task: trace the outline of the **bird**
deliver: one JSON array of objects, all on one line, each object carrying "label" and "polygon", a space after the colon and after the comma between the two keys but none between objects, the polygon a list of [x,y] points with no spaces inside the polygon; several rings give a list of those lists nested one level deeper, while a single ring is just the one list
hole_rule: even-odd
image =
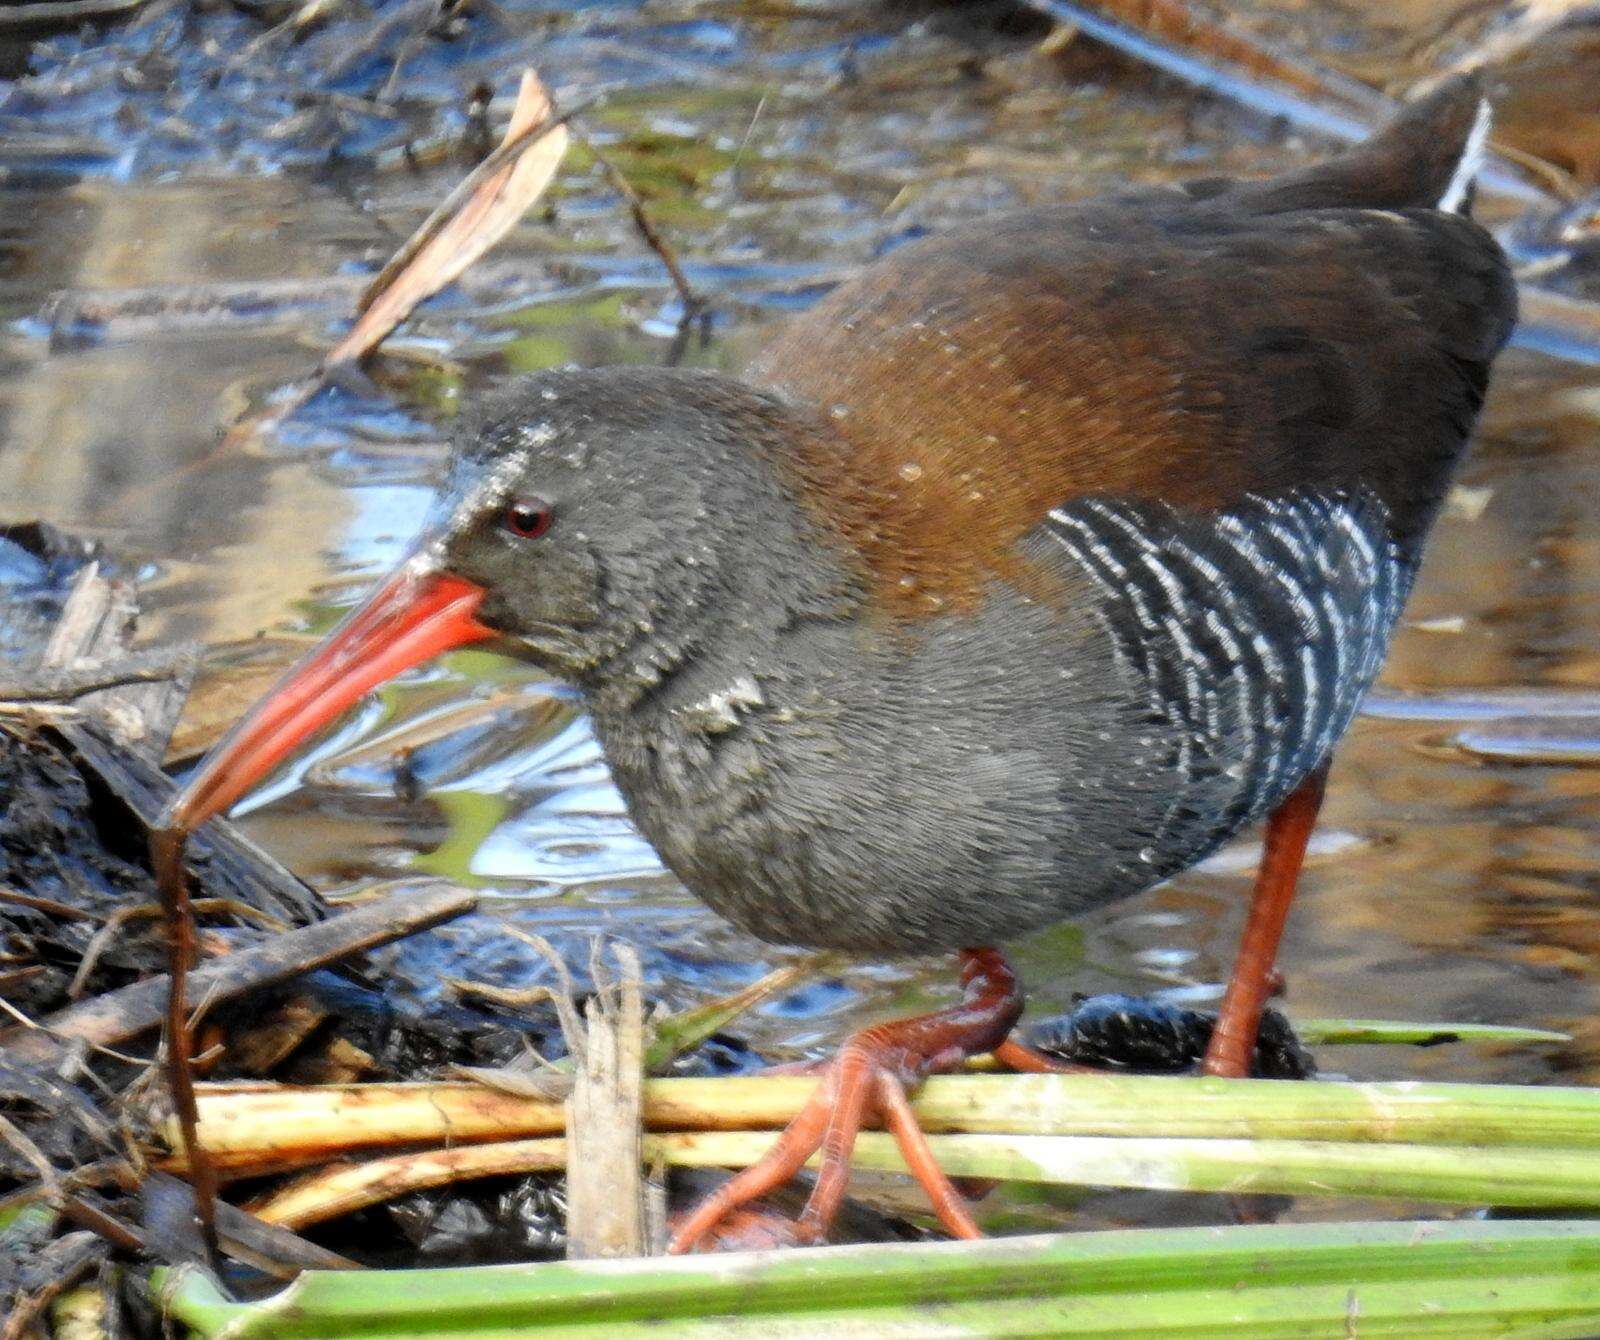
[{"label": "bird", "polygon": [[741,1214],[821,1152],[813,1191],[783,1242],[822,1242],[846,1191],[855,1134],[873,1119],[888,1128],[950,1234],[980,1235],[963,1195],[938,1168],[907,1099],[921,1078],[990,1051],[1021,1070],[1051,1063],[1010,1036],[1024,1002],[1003,942],[1154,887],[1264,818],[1265,842],[1240,949],[1202,1069],[1244,1076],[1332,751],[1377,675],[1517,308],[1503,252],[1468,210],[1490,120],[1479,80],[1461,75],[1401,108],[1389,125],[1343,154],[1263,180],[1208,178],[1009,212],[905,243],[865,266],[781,330],[741,374],[649,366],[549,369],[510,383],[477,405],[458,443],[437,505],[408,559],[225,738],[184,784],[166,818],[184,832],[225,810],[375,685],[454,646],[494,645],[579,688],[630,818],[691,892],[728,920],[768,942],[879,956],[955,953],[964,993],[950,1008],[857,1031],[820,1070],[814,1095],[768,1153],[679,1220],[672,1251],[722,1246]]}]

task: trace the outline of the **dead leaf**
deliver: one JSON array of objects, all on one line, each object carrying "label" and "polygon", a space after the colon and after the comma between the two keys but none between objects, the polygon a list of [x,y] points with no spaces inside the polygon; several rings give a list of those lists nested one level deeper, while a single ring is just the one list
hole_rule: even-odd
[{"label": "dead leaf", "polygon": [[[323,370],[364,357],[423,301],[454,280],[510,230],[548,185],[563,158],[570,137],[565,126],[557,126],[547,134],[529,141],[525,152],[483,182],[447,223],[413,251],[410,243],[398,254],[405,260],[391,277],[387,266],[351,331],[324,357]],[[512,143],[552,116],[552,104],[536,74],[528,69],[523,75],[518,97],[503,144]]]}]

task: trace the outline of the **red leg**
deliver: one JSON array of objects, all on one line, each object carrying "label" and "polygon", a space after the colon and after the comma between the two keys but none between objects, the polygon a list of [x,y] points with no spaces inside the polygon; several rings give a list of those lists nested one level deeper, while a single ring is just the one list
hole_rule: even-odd
[{"label": "red leg", "polygon": [[927,1191],[942,1222],[957,1236],[972,1237],[978,1232],[954,1187],[936,1164],[906,1100],[906,1090],[932,1072],[954,1068],[969,1056],[990,1052],[1003,1041],[1022,1012],[1023,998],[1014,974],[998,950],[983,948],[961,951],[964,999],[959,1005],[925,1016],[883,1024],[853,1035],[841,1049],[812,1098],[762,1159],[732,1178],[698,1206],[680,1225],[668,1250],[676,1254],[693,1250],[712,1230],[751,1201],[791,1179],[819,1149],[822,1155],[816,1185],[795,1227],[796,1241],[822,1241],[845,1195],[854,1140],[868,1117],[880,1117],[895,1137],[913,1174]]},{"label": "red leg", "polygon": [[1326,763],[1308,776],[1274,811],[1268,821],[1264,847],[1239,952],[1202,1066],[1202,1074],[1243,1078],[1250,1073],[1261,1015],[1276,978],[1275,960],[1308,843],[1322,803],[1327,773]]},{"label": "red leg", "polygon": [[1106,1073],[1094,1067],[1068,1062],[1038,1050],[1010,1036],[993,1050],[995,1061],[1008,1070],[1020,1073],[1056,1074]]}]

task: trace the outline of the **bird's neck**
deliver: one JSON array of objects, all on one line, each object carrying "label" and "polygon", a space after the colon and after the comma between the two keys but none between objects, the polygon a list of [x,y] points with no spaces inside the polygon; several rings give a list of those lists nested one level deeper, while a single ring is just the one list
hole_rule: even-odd
[{"label": "bird's neck", "polygon": [[670,618],[643,620],[637,634],[584,676],[580,682],[602,735],[626,727],[630,733],[719,733],[729,728],[764,695],[763,685],[792,676],[796,641],[821,624],[840,630],[862,614],[864,600],[857,581],[837,565],[822,560],[803,538],[769,537],[760,559],[728,566],[696,600],[681,605]]},{"label": "bird's neck", "polygon": [[751,608],[742,612],[724,609],[708,610],[687,622],[665,630],[654,628],[645,631],[584,678],[582,685],[592,713],[604,730],[606,723],[629,723],[636,727],[661,726],[681,716],[699,698],[732,687],[738,680],[768,671],[779,636],[768,620],[772,611]]},{"label": "bird's neck", "polygon": [[639,640],[583,685],[595,730],[632,819],[669,867],[705,898],[723,885],[714,850],[703,841],[755,807],[774,779],[766,775],[778,740],[806,730],[816,711],[807,640],[827,644],[835,662],[847,654],[855,620],[837,597],[832,617],[817,592],[788,586],[759,597],[753,590],[737,601],[707,601],[690,621]]}]

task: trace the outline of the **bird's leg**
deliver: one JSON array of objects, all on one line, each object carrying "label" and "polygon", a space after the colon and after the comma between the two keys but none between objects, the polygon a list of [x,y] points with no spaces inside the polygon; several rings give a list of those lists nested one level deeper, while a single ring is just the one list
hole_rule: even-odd
[{"label": "bird's leg", "polygon": [[1238,955],[1202,1065],[1203,1074],[1238,1078],[1250,1075],[1262,1011],[1273,988],[1276,956],[1308,843],[1322,803],[1327,773],[1326,763],[1310,774],[1272,813],[1267,824],[1264,847]]},{"label": "bird's leg", "polygon": [[927,1192],[941,1222],[955,1237],[981,1236],[956,1189],[938,1167],[911,1110],[906,1092],[929,1073],[954,1068],[968,1057],[989,1052],[1002,1042],[1022,1012],[1023,998],[1016,977],[999,950],[980,948],[961,951],[963,996],[961,1004],[928,1015],[879,1025],[850,1036],[828,1067],[815,1093],[763,1158],[728,1181],[690,1213],[675,1233],[670,1251],[686,1253],[743,1206],[792,1178],[814,1153],[821,1152],[815,1188],[794,1227],[794,1242],[822,1242],[844,1198],[855,1138],[868,1118],[877,1117],[893,1135],[912,1173]]}]

